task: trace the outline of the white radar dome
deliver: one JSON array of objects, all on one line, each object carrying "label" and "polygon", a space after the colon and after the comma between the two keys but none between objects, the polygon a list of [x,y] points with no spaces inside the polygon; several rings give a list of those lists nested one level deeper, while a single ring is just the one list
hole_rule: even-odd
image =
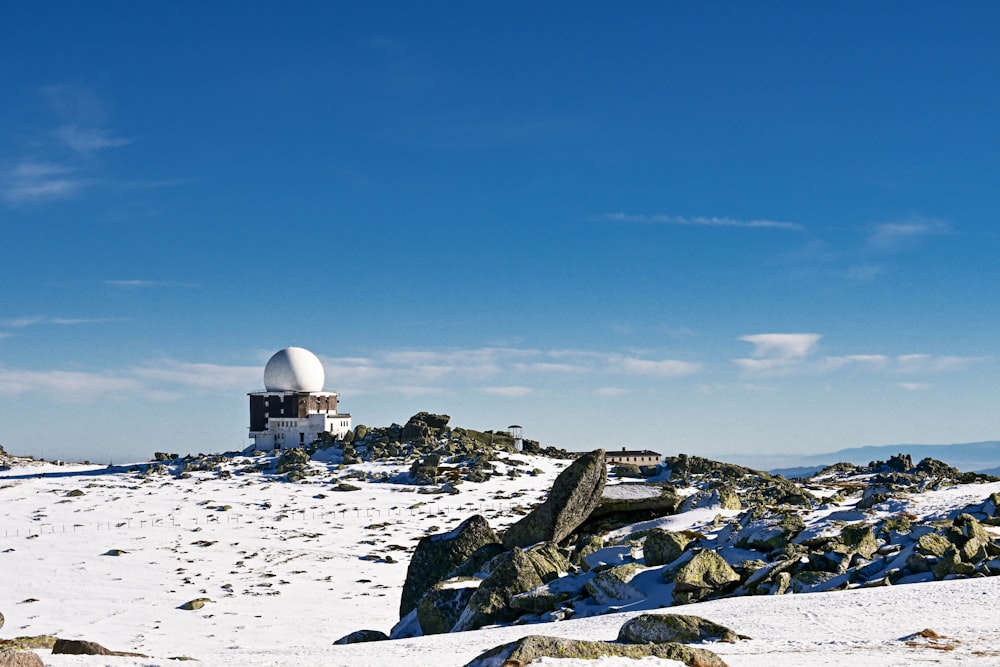
[{"label": "white radar dome", "polygon": [[288,347],[274,354],[267,363],[264,372],[264,382],[266,391],[279,392],[317,392],[322,391],[325,383],[325,374],[321,361],[311,352],[301,347]]}]

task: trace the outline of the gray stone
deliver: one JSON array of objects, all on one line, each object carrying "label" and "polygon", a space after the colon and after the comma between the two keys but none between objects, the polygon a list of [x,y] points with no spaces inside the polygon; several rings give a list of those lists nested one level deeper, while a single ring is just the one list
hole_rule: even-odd
[{"label": "gray stone", "polygon": [[686,643],[709,641],[733,642],[751,638],[739,634],[724,626],[697,616],[676,614],[643,614],[628,621],[621,627],[617,641],[636,644],[675,642]]},{"label": "gray stone", "polygon": [[447,580],[437,584],[421,598],[416,608],[418,622],[424,635],[447,633],[458,621],[463,611],[470,601],[477,587],[456,585],[455,580]]},{"label": "gray stone", "polygon": [[481,654],[465,665],[465,667],[494,667],[505,664],[516,665],[527,665],[538,658],[547,657],[566,659],[572,658],[593,660],[605,656],[639,659],[650,656],[679,661],[690,667],[727,667],[726,663],[714,653],[705,649],[691,647],[676,643],[654,644],[625,644],[610,642],[578,640],[537,635],[529,635],[513,642],[496,647]]},{"label": "gray stone", "polygon": [[399,616],[402,618],[415,608],[421,597],[435,584],[445,578],[475,552],[486,545],[498,541],[497,537],[483,516],[475,515],[461,523],[456,529],[446,534],[431,535],[423,538],[419,541],[410,562],[402,591]]},{"label": "gray stone", "polygon": [[516,619],[518,612],[509,606],[510,599],[515,595],[535,589],[543,584],[531,561],[524,551],[515,547],[512,551],[499,555],[491,564],[491,573],[480,585],[473,594],[452,631],[463,631],[477,629],[487,625],[510,622]]},{"label": "gray stone", "polygon": [[348,634],[333,642],[335,645],[339,645],[388,640],[388,635],[381,631],[368,629],[363,629]]},{"label": "gray stone", "polygon": [[717,552],[707,550],[697,551],[690,560],[679,568],[673,578],[674,587],[673,600],[680,605],[704,599],[714,593],[725,591],[739,583],[740,577]]},{"label": "gray stone", "polygon": [[645,599],[645,597],[641,591],[630,585],[631,581],[641,569],[639,565],[634,563],[630,563],[601,571],[586,583],[585,589],[595,600],[599,604],[610,604],[624,601]]},{"label": "gray stone", "polygon": [[508,529],[503,536],[504,548],[524,547],[543,541],[561,542],[586,520],[600,502],[606,479],[605,450],[599,449],[578,458],[557,477],[547,498],[543,503]]},{"label": "gray stone", "polygon": [[681,533],[668,531],[661,529],[651,529],[647,535],[643,547],[644,560],[647,566],[654,566],[668,564],[680,557],[687,545],[691,542],[691,538]]},{"label": "gray stone", "polygon": [[7,649],[0,649],[0,667],[45,667],[42,659],[35,653],[31,651]]}]

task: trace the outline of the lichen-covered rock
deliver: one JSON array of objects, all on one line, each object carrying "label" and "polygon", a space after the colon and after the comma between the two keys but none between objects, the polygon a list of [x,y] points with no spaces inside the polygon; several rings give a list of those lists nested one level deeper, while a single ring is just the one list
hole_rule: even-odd
[{"label": "lichen-covered rock", "polygon": [[336,645],[340,645],[388,640],[390,638],[384,632],[378,630],[364,629],[352,632],[332,642]]},{"label": "lichen-covered rock", "polygon": [[35,653],[31,651],[8,649],[0,649],[0,667],[45,667],[42,659]]},{"label": "lichen-covered rock", "polygon": [[477,629],[486,625],[510,622],[516,619],[518,612],[509,606],[510,599],[515,595],[535,589],[543,584],[532,562],[523,550],[516,548],[495,558],[491,565],[491,573],[480,585],[473,594],[452,631],[463,631]]},{"label": "lichen-covered rock", "polygon": [[952,525],[945,534],[956,546],[963,561],[972,562],[984,559],[988,556],[988,547],[992,543],[991,536],[981,524],[972,516],[968,514],[962,514],[955,518]]},{"label": "lichen-covered rock", "polygon": [[707,641],[733,642],[751,638],[739,634],[724,626],[697,616],[676,614],[643,614],[628,621],[621,627],[617,641],[638,644],[654,643],[659,644],[669,642],[689,643]]},{"label": "lichen-covered rock", "polygon": [[654,566],[668,564],[680,557],[687,545],[692,541],[686,534],[659,529],[651,529],[647,535],[643,547],[644,560],[647,566]]},{"label": "lichen-covered rock", "polygon": [[214,602],[208,598],[198,598],[189,601],[179,606],[178,609],[192,611],[201,609],[208,603]]},{"label": "lichen-covered rock", "polygon": [[585,590],[600,604],[610,604],[622,601],[645,599],[644,594],[629,583],[642,568],[634,562],[601,571],[586,583]]},{"label": "lichen-covered rock", "polygon": [[416,608],[418,622],[424,635],[447,633],[458,621],[462,612],[468,604],[480,581],[476,579],[450,579],[436,584],[421,598]]},{"label": "lichen-covered rock", "polygon": [[527,665],[537,658],[548,657],[567,659],[595,659],[606,656],[639,659],[650,656],[679,661],[690,667],[727,667],[726,663],[713,652],[677,643],[653,644],[625,644],[610,642],[578,640],[537,635],[530,635],[513,642],[496,647],[481,654],[465,665],[465,667],[494,667],[504,664]]},{"label": "lichen-covered rock", "polygon": [[448,533],[426,536],[419,541],[409,564],[402,592],[400,606],[400,619],[415,608],[420,599],[432,586],[446,577],[476,551],[488,544],[497,542],[498,538],[482,515],[474,515],[460,524],[456,529]]},{"label": "lichen-covered rock", "polygon": [[528,613],[539,615],[555,609],[570,597],[570,593],[563,591],[554,591],[546,584],[530,591],[512,596],[508,604],[513,608]]},{"label": "lichen-covered rock", "polygon": [[654,483],[633,484],[629,483],[605,487],[598,505],[592,512],[581,528],[582,532],[595,533],[605,532],[628,524],[676,514],[681,501],[676,491],[670,484]]},{"label": "lichen-covered rock", "polygon": [[512,526],[504,533],[502,542],[505,548],[523,547],[544,541],[560,542],[585,521],[600,501],[606,480],[605,450],[599,449],[580,457],[558,475],[546,500],[539,506]]},{"label": "lichen-covered rock", "polygon": [[945,553],[952,545],[945,537],[935,533],[926,533],[918,538],[914,548],[917,553],[924,556],[929,556],[937,558],[943,557]]},{"label": "lichen-covered rock", "polygon": [[803,519],[796,514],[784,514],[779,516],[766,517],[755,521],[749,521],[741,530],[736,541],[736,547],[768,552],[780,549],[790,542],[805,526]]},{"label": "lichen-covered rock", "polygon": [[714,593],[725,591],[739,583],[740,577],[717,552],[709,550],[702,550],[695,553],[689,561],[681,566],[673,577],[674,589],[673,596],[675,603],[684,604],[704,599]]},{"label": "lichen-covered rock", "polygon": [[276,464],[276,473],[282,474],[294,471],[300,471],[308,465],[310,458],[309,454],[302,448],[291,448],[283,451]]},{"label": "lichen-covered rock", "polygon": [[533,546],[524,551],[543,583],[547,583],[557,578],[568,570],[570,565],[565,555],[554,542],[544,542]]}]

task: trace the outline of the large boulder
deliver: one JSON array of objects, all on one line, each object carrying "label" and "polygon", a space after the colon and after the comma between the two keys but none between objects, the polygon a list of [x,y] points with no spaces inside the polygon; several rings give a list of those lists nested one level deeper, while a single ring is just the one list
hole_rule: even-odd
[{"label": "large boulder", "polygon": [[739,634],[722,625],[697,616],[676,614],[643,614],[629,620],[621,627],[617,641],[637,644],[674,642],[687,643],[710,641],[732,642],[751,638]]},{"label": "large boulder", "polygon": [[689,667],[727,667],[726,663],[714,653],[706,649],[696,648],[677,643],[653,644],[626,644],[611,642],[578,640],[537,635],[529,635],[513,642],[498,646],[481,654],[465,665],[465,667],[493,667],[506,664],[517,665],[527,665],[538,658],[547,657],[570,659],[594,660],[606,656],[628,658],[638,660],[650,656],[681,662]]},{"label": "large boulder", "polygon": [[35,653],[31,651],[11,649],[0,649],[0,667],[45,667],[42,659]]},{"label": "large boulder", "polygon": [[600,502],[607,475],[604,449],[599,449],[578,458],[557,477],[547,498],[543,503],[508,529],[503,536],[504,548],[524,547],[543,541],[561,542],[584,522]]},{"label": "large boulder", "polygon": [[454,570],[461,565],[475,552],[488,544],[498,542],[497,537],[484,517],[475,514],[449,533],[432,535],[423,538],[419,541],[409,564],[402,592],[400,606],[400,619],[415,608],[420,599],[432,586],[445,578]]},{"label": "large boulder", "polygon": [[458,579],[460,580],[445,580],[434,585],[421,599],[416,607],[417,617],[423,635],[448,633],[458,621],[476,589],[475,585],[479,580]]},{"label": "large boulder", "polygon": [[611,604],[619,602],[644,599],[645,595],[640,590],[629,584],[642,568],[637,563],[629,563],[604,570],[596,574],[593,579],[587,581],[585,588],[598,604]]},{"label": "large boulder", "polygon": [[113,656],[130,657],[148,657],[143,654],[119,651],[113,651],[95,642],[83,640],[57,639],[52,647],[52,654],[87,655]]},{"label": "large boulder", "polygon": [[676,604],[684,604],[705,599],[714,593],[726,591],[740,582],[740,577],[717,552],[710,550],[696,551],[691,559],[679,568],[673,578],[674,588],[673,597]]},{"label": "large boulder", "polygon": [[669,564],[679,557],[692,539],[683,533],[669,531],[659,528],[650,530],[646,537],[643,548],[644,559],[646,566],[653,566]]},{"label": "large boulder", "polygon": [[656,483],[626,483],[605,487],[600,501],[584,524],[582,530],[593,533],[605,532],[629,524],[675,514],[682,500],[671,485]]},{"label": "large boulder", "polygon": [[502,554],[494,559],[490,565],[491,573],[474,592],[452,631],[462,631],[478,629],[486,625],[510,622],[516,619],[520,613],[509,605],[512,596],[532,590],[544,584],[538,574],[532,561],[524,551],[515,547],[512,551]]}]

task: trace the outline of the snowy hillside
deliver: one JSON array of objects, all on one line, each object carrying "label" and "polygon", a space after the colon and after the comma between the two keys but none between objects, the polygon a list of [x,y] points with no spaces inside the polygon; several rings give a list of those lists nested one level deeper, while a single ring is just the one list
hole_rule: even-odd
[{"label": "snowy hillside", "polygon": [[[630,601],[578,595],[568,619],[335,647],[332,641],[361,627],[388,631],[397,623],[401,591],[412,551],[420,537],[451,531],[472,514],[482,514],[499,533],[545,497],[555,478],[571,461],[520,454],[494,458],[486,481],[423,486],[405,483],[409,464],[371,460],[347,465],[320,452],[295,483],[276,471],[274,458],[222,457],[121,468],[15,461],[0,474],[0,612],[5,620],[0,639],[44,635],[95,641],[110,649],[145,654],[148,658],[56,655],[37,649],[46,665],[170,665],[171,657],[188,656],[208,665],[464,665],[483,651],[530,633],[612,641],[627,618],[671,604],[673,591],[663,574],[684,564],[647,565],[641,539],[652,529],[696,533],[706,543],[732,541],[728,561],[749,561],[764,554],[753,541],[735,542],[741,512],[692,471],[677,514],[606,530],[604,544],[575,575],[580,586],[610,565],[632,563],[637,574],[629,583],[638,595]],[[818,500],[794,509],[803,526],[791,543],[809,558],[820,558],[817,537],[842,532],[844,526],[868,523],[878,541],[866,559],[853,554],[840,573],[821,577],[789,572],[782,595],[747,594],[686,604],[670,611],[707,617],[753,639],[707,646],[731,665],[908,665],[923,661],[983,665],[1000,664],[1000,612],[994,611],[1000,585],[989,557],[967,578],[932,570],[941,559],[926,556],[930,569],[917,576],[899,564],[919,562],[918,538],[934,531],[945,533],[962,510],[994,515],[991,494],[1000,493],[1000,482],[929,484],[883,497],[864,496],[867,471],[845,470],[814,480],[806,491]],[[610,476],[605,496],[643,497],[638,488],[661,482],[667,475],[639,480]],[[879,587],[856,585],[865,567]],[[917,530],[886,522],[902,515]],[[676,664],[652,659],[642,665]],[[754,567],[777,569],[773,562]],[[632,664],[620,659],[605,664]]]}]

